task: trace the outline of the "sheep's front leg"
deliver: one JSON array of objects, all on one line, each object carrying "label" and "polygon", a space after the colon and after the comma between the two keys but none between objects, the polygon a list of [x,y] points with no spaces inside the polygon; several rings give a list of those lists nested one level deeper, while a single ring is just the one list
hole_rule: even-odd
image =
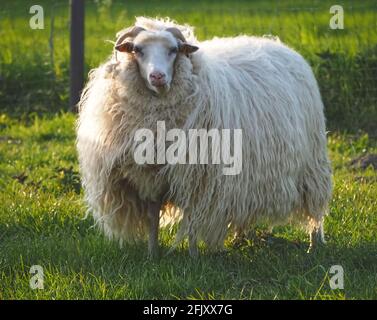
[{"label": "sheep's front leg", "polygon": [[149,227],[149,235],[148,248],[149,256],[155,259],[158,255],[159,247],[158,240],[159,222],[159,218],[161,206],[161,202],[150,202],[149,201],[147,211],[148,209]]},{"label": "sheep's front leg", "polygon": [[189,253],[192,258],[197,258],[199,254],[198,252],[197,239],[193,235],[189,235]]}]

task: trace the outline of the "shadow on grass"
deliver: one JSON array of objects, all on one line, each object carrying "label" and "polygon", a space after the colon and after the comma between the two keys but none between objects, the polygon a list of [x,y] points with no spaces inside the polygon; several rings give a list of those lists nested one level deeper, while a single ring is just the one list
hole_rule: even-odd
[{"label": "shadow on grass", "polygon": [[[51,286],[59,286],[59,277],[70,278],[73,283],[77,281],[78,274],[93,291],[99,282],[107,284],[109,292],[101,298],[191,298],[195,299],[226,298],[246,299],[251,298],[301,298],[316,297],[322,284],[326,282],[325,294],[332,294],[328,286],[329,269],[333,265],[342,265],[349,280],[348,288],[350,297],[363,297],[365,291],[370,292],[373,285],[367,275],[375,275],[377,258],[376,243],[359,243],[351,247],[341,244],[341,240],[330,241],[326,246],[310,254],[306,253],[308,243],[277,238],[272,242],[262,241],[253,245],[246,244],[237,248],[227,247],[225,251],[212,253],[202,250],[201,255],[195,259],[191,258],[186,247],[180,248],[166,256],[171,243],[163,243],[161,248],[162,254],[161,258],[154,260],[148,259],[146,243],[139,243],[121,248],[116,243],[104,238],[95,228],[91,228],[88,220],[71,221],[58,220],[54,228],[48,227],[53,221],[44,221],[45,227],[39,227],[40,232],[14,225],[2,226],[0,232],[3,236],[0,240],[1,249],[8,258],[5,265],[3,260],[1,269],[11,276],[21,272],[27,277],[27,273],[19,267],[38,264],[44,267],[51,276],[57,279]],[[77,289],[77,298],[87,298],[81,291]]]}]

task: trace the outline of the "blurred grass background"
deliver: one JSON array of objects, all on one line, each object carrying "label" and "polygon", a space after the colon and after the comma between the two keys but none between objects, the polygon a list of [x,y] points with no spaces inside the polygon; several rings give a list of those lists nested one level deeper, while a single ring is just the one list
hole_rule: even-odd
[{"label": "blurred grass background", "polygon": [[[259,35],[271,34],[276,36],[302,54],[311,64],[320,85],[330,130],[346,130],[354,132],[360,129],[377,135],[377,2],[373,0],[338,2],[344,9],[344,30],[333,30],[329,28],[330,13],[329,8],[335,3],[326,0],[316,1],[272,1],[245,1],[241,0],[199,1],[165,0],[138,1],[97,0],[86,2],[85,35],[85,72],[101,63],[111,52],[111,44],[104,41],[108,39],[114,40],[115,32],[134,23],[134,16],[142,15],[163,17],[168,16],[179,22],[194,25],[199,40],[208,39],[214,36],[232,36],[240,34]],[[29,26],[29,8],[35,3],[29,0],[1,1],[0,9],[0,111],[19,118],[27,118],[31,113],[46,114],[68,109],[69,45],[69,2],[65,0],[41,1],[37,3],[43,6],[45,15],[45,30],[32,30]]]}]

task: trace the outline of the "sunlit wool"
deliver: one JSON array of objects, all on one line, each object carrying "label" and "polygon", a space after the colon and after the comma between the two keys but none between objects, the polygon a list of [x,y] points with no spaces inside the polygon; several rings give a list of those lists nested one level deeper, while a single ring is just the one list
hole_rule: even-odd
[{"label": "sunlit wool", "polygon": [[[139,74],[136,62],[128,54],[119,54],[116,61],[114,56],[98,68],[92,71],[80,103],[80,113],[77,129],[77,145],[85,195],[89,207],[98,223],[111,238],[130,241],[144,237],[148,226],[145,202],[164,196],[167,204],[160,214],[177,222],[176,207],[183,215],[176,239],[176,245],[187,236],[192,243],[202,240],[211,248],[220,247],[230,232],[241,232],[262,221],[273,225],[291,222],[305,226],[309,232],[322,229],[323,220],[331,194],[331,171],[326,149],[325,119],[319,89],[310,67],[300,55],[277,40],[245,36],[230,38],[216,38],[201,43],[196,40],[190,27],[177,25],[170,21],[139,17],[135,24],[150,30],[160,30],[172,26],[178,27],[190,42],[201,49],[188,57],[181,55],[177,58],[171,89],[164,95],[158,96],[146,87]],[[166,128],[197,129],[242,129],[242,171],[239,175],[227,176],[222,174],[223,165],[138,165],[133,158],[133,140],[136,129],[147,128],[155,132],[157,121],[165,121]]]}]

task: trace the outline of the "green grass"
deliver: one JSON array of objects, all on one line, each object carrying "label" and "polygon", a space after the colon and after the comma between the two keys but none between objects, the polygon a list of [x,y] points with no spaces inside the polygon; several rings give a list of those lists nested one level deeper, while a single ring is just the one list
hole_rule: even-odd
[{"label": "green grass", "polygon": [[[86,1],[85,48],[86,71],[102,62],[111,52],[111,45],[104,40],[114,40],[115,33],[121,29],[134,23],[134,17],[140,15],[171,17],[179,22],[192,24],[200,41],[215,36],[230,36],[242,33],[256,35],[270,34],[279,36],[281,40],[300,52],[311,63],[320,85],[325,104],[329,129],[347,129],[356,132],[360,127],[376,136],[377,132],[375,124],[377,120],[377,92],[375,84],[377,76],[377,2],[373,0],[355,1],[345,0],[336,3],[343,5],[345,17],[345,30],[330,30],[329,25],[330,16],[329,9],[335,2],[331,0],[311,1],[307,0],[261,1],[232,0],[212,1],[194,1],[174,0],[156,1],[137,0],[123,1],[100,0],[96,1]],[[68,106],[69,30],[68,0],[47,1],[43,0],[37,2],[44,7],[45,17],[45,30],[33,30],[29,28],[29,7],[35,3],[30,0],[7,0],[0,3],[0,111],[4,110],[16,117],[26,117],[33,112],[40,114],[56,112]]]},{"label": "green grass", "polygon": [[[364,171],[349,169],[348,164],[351,159],[358,155],[377,151],[377,142],[366,135],[353,136],[333,133],[329,138],[329,149],[333,163],[335,190],[325,227],[328,240],[327,246],[317,253],[307,255],[308,237],[301,231],[290,226],[274,228],[274,242],[257,241],[234,248],[228,240],[225,252],[216,254],[204,252],[198,260],[190,259],[186,246],[159,261],[148,261],[146,244],[119,248],[117,244],[109,241],[94,227],[92,217],[84,219],[85,211],[77,174],[77,163],[74,142],[74,114],[64,113],[48,119],[35,117],[29,125],[20,124],[4,115],[0,119],[0,190],[0,299],[56,299],[185,298],[200,299],[204,298],[257,299],[377,299],[377,173],[371,169]],[[329,283],[329,270],[332,265],[341,265],[345,272],[345,290],[331,290]],[[45,275],[44,290],[29,289],[30,265],[43,265]],[[165,229],[162,233],[162,250],[166,253],[172,242],[172,235]],[[258,235],[264,234],[263,228],[257,228]]]},{"label": "green grass", "polygon": [[[68,34],[68,0],[38,1],[45,9],[45,30],[29,29],[29,9],[33,1],[1,1],[0,9],[0,299],[102,299],[119,298],[262,299],[377,299],[377,173],[370,168],[366,172],[348,167],[349,160],[364,154],[377,152],[377,93],[375,84],[377,76],[377,5],[375,1],[340,1],[345,10],[345,30],[330,30],[328,26],[332,1],[244,1],[240,0],[204,1],[86,1],[86,71],[96,66],[111,53],[111,45],[104,41],[113,38],[117,30],[132,24],[136,15],[169,16],[180,22],[193,24],[199,39],[243,33],[260,35],[273,34],[303,54],[311,64],[318,79],[325,104],[329,130],[329,148],[334,170],[334,193],[325,226],[328,245],[317,253],[307,254],[308,238],[303,232],[289,226],[275,228],[273,241],[251,241],[236,248],[227,240],[225,253],[212,254],[204,251],[197,261],[189,257],[185,246],[158,261],[148,261],[146,244],[119,248],[117,244],[109,241],[94,227],[91,216],[86,219],[75,149],[74,115],[67,112],[68,96],[69,39]],[[331,265],[342,265],[345,272],[344,290],[331,290],[329,283]],[[29,286],[31,265],[42,265],[45,275],[44,290],[32,290]],[[163,253],[171,246],[173,235],[164,229],[161,238]],[[54,18],[53,51],[49,46],[52,14]],[[256,233],[264,240],[265,230],[260,226]]]}]

